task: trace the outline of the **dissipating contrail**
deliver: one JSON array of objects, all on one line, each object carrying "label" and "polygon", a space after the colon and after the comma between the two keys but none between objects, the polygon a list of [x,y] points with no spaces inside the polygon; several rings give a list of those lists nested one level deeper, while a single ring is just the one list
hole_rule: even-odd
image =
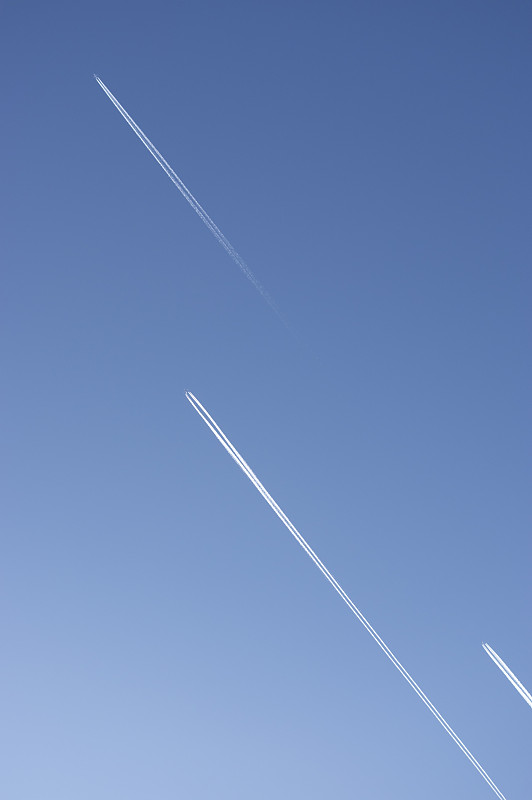
[{"label": "dissipating contrail", "polygon": [[488,644],[482,642],[482,646],[485,651],[499,668],[514,687],[530,706],[532,707],[532,696],[528,690],[523,685],[500,657]]},{"label": "dissipating contrail", "polygon": [[407,671],[350,598],[268,492],[252,470],[215,421],[191,392],[186,392],[185,396],[218,440],[259,492],[320,571],[372,637],[396,668],[477,770],[500,800],[507,800],[487,773]]},{"label": "dissipating contrail", "polygon": [[197,214],[247,278],[253,285],[276,314],[281,317],[279,310],[272,298],[249,268],[243,259],[232,245],[168,163],[99,77],[94,75],[96,81],[135,133]]}]

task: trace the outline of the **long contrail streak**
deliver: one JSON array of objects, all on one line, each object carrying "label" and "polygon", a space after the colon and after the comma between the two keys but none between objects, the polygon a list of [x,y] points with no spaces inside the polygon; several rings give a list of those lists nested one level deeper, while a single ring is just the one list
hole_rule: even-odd
[{"label": "long contrail streak", "polygon": [[512,672],[502,659],[498,655],[488,644],[482,643],[483,648],[507,678],[514,687],[532,708],[532,695],[528,691]]},{"label": "long contrail streak", "polygon": [[342,588],[265,488],[254,473],[211,416],[191,392],[186,392],[186,397],[205,423],[273,510],[349,608],[370,634],[379,646],[454,741],[488,784],[500,800],[505,800],[504,796],[483,768],[403,666]]},{"label": "long contrail streak", "polygon": [[281,316],[272,298],[260,283],[236,250],[227,239],[207,213],[152,143],[135,122],[98,76],[94,75],[97,82],[123,117],[184,197],[225,250],[278,316]]}]

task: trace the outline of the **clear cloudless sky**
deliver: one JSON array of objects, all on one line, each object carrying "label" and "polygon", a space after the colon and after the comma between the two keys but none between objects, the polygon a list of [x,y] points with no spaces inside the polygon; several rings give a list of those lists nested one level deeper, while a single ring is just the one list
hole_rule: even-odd
[{"label": "clear cloudless sky", "polygon": [[[2,484],[0,583],[1,796],[13,800],[156,800],[489,799],[491,790],[349,612],[185,400],[188,389],[207,407],[311,545],[509,799],[531,797],[532,711],[481,649],[486,640],[532,690],[530,450],[531,145],[532,7],[522,0],[441,2],[335,1],[14,2],[5,1],[1,21]],[[291,329],[287,330],[182,198],[97,85],[97,73],[178,173],[277,302]]]}]

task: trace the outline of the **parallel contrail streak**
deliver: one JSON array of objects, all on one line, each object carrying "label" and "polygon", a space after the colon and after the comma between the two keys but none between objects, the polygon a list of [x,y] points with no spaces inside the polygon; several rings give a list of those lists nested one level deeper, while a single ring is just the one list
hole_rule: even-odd
[{"label": "parallel contrail streak", "polygon": [[482,643],[484,649],[507,678],[514,687],[532,708],[532,695],[528,691],[512,672],[506,664],[488,644]]},{"label": "parallel contrail streak", "polygon": [[442,716],[415,681],[355,605],[309,545],[268,492],[248,465],[211,416],[191,392],[186,392],[185,396],[225,449],[242,470],[328,581],[353,613],[366,629],[405,679],[429,709],[449,735],[467,757],[491,788],[500,800],[505,800],[504,796],[483,768]]},{"label": "parallel contrail streak", "polygon": [[272,298],[260,283],[236,250],[227,239],[214,222],[160,153],[98,76],[94,75],[97,82],[123,117],[184,197],[225,250],[278,316],[280,314]]}]

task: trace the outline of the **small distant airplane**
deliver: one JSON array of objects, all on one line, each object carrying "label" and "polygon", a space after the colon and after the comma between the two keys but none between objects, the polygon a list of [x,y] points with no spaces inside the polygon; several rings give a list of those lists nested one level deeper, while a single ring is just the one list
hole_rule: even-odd
[{"label": "small distant airplane", "polygon": [[482,647],[488,654],[503,673],[530,706],[532,707],[532,696],[511,671],[505,663],[488,644],[482,642]]}]

